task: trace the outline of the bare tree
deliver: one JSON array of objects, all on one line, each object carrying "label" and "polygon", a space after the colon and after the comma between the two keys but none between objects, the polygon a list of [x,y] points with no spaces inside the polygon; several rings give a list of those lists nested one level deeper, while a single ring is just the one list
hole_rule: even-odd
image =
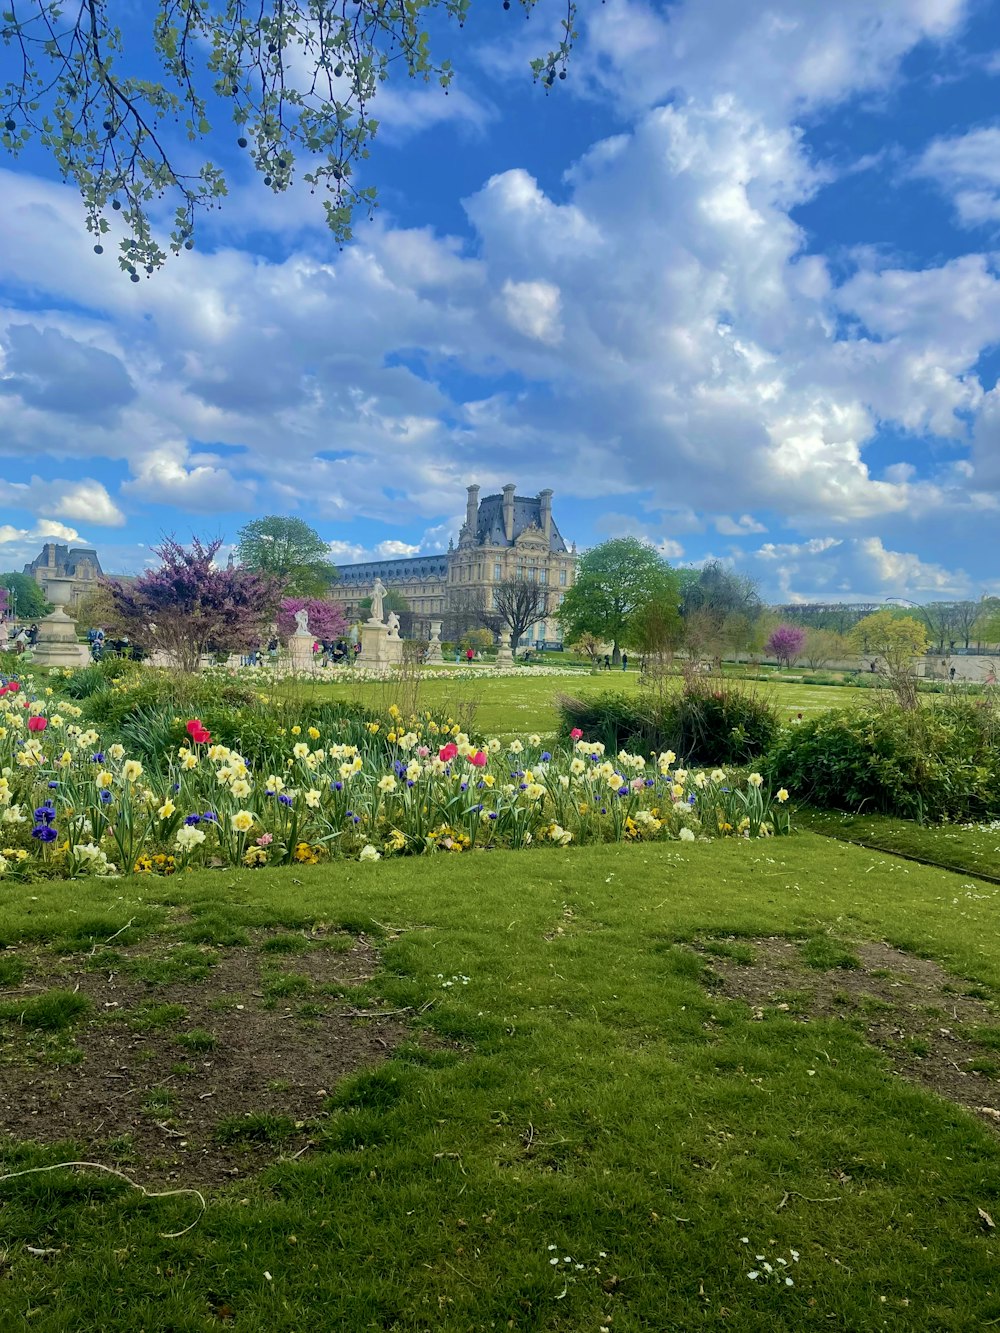
[{"label": "bare tree", "polygon": [[549,593],[545,586],[523,578],[508,578],[494,585],[493,590],[492,606],[481,610],[481,622],[498,634],[510,629],[512,650],[516,651],[520,638],[535,624],[545,619],[549,611]]}]

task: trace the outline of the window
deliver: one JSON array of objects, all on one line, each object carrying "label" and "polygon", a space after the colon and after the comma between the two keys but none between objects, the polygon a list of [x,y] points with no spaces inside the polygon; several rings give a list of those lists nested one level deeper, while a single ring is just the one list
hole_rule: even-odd
[{"label": "window", "polygon": [[516,566],[516,578],[519,580],[523,580],[524,576],[524,567],[521,563]]},{"label": "window", "polygon": [[500,561],[496,561],[494,564],[493,577],[495,581],[500,581],[502,578],[502,566]]},{"label": "window", "polygon": [[559,581],[561,586],[566,586],[567,582],[567,571],[565,568],[561,568],[559,572]]},{"label": "window", "polygon": [[538,582],[543,585],[547,583],[547,569],[543,568],[538,571]]}]

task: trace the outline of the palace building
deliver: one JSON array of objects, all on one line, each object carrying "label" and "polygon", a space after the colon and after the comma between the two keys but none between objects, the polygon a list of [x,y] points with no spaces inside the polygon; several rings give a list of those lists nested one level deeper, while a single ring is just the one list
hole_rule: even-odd
[{"label": "palace building", "polygon": [[500,493],[479,499],[480,486],[469,485],[465,523],[445,554],[382,560],[338,566],[339,579],[335,595],[343,601],[351,618],[362,618],[361,601],[370,596],[375,577],[405,599],[412,619],[407,633],[414,638],[429,638],[431,620],[443,621],[442,638],[452,638],[476,624],[495,607],[495,586],[506,579],[526,579],[546,589],[548,617],[530,628],[522,638],[522,646],[562,647],[561,628],[553,615],[574,580],[577,548],[567,546],[552,516],[552,491],[546,488],[533,497],[516,496],[516,487],[509,483]]},{"label": "palace building", "polygon": [[72,579],[71,605],[76,606],[84,595],[96,588],[98,579],[103,573],[95,548],[72,547],[47,541],[38,557],[24,566],[23,573],[35,579],[45,593],[47,581],[51,578]]}]

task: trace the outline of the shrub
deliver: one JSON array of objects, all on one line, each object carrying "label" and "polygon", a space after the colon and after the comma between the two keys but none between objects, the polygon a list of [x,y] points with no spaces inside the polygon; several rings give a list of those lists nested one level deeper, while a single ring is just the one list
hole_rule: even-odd
[{"label": "shrub", "polygon": [[915,710],[904,710],[895,705],[862,705],[821,714],[783,732],[768,756],[765,766],[774,780],[792,787],[807,800],[821,807],[888,813],[906,818],[949,820],[977,818],[1000,810],[1000,726],[995,709],[987,700],[934,702]]},{"label": "shrub", "polygon": [[673,749],[683,762],[707,765],[743,764],[759,757],[771,747],[780,731],[776,708],[742,682],[718,677],[691,676],[685,678],[682,688],[662,694],[648,693],[633,696],[610,692],[582,700],[562,696],[558,702],[563,735],[579,727],[589,739],[600,740],[612,754],[621,749],[647,754],[652,750]]}]

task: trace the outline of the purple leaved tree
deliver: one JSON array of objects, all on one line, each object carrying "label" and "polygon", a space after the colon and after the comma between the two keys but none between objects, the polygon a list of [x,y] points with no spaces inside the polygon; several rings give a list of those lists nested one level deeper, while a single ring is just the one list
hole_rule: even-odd
[{"label": "purple leaved tree", "polygon": [[213,561],[222,543],[219,539],[204,543],[196,537],[188,548],[169,536],[153,551],[162,563],[128,585],[109,579],[102,581],[114,600],[117,626],[135,643],[149,651],[162,648],[182,671],[195,671],[204,652],[246,650],[273,618],[284,586],[280,579],[239,568],[218,567]]},{"label": "purple leaved tree", "polygon": [[789,668],[801,653],[806,639],[806,631],[798,626],[787,624],[780,624],[771,633],[765,645],[765,650],[783,665]]},{"label": "purple leaved tree", "polygon": [[278,611],[277,622],[279,634],[282,640],[286,642],[296,630],[295,613],[304,608],[308,614],[308,628],[314,639],[321,641],[331,641],[341,636],[347,631],[349,624],[346,613],[341,605],[325,600],[295,597],[282,599]]}]

